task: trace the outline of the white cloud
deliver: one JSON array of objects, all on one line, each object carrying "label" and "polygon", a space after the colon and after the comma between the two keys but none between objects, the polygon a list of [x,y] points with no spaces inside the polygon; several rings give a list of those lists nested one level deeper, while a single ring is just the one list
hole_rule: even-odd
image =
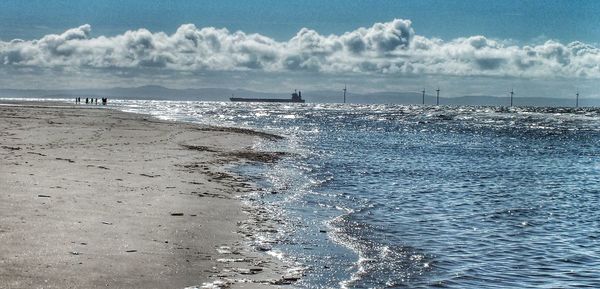
[{"label": "white cloud", "polygon": [[409,20],[396,19],[385,23],[378,23],[339,35],[322,35],[312,29],[303,28],[289,41],[277,41],[266,36],[210,27],[199,28],[191,24],[182,25],[172,35],[140,29],[109,37],[102,36],[92,37],[90,24],[70,29],[59,35],[51,34],[36,40],[14,40],[0,43],[0,69],[32,67],[72,69],[143,69],[150,68],[178,71],[204,72],[219,71],[305,72],[404,75],[493,76],[541,78],[555,77],[600,79],[600,48],[580,42],[565,44],[550,40],[542,44],[519,46],[481,36],[472,36],[445,41],[440,39],[423,37],[415,33]]}]

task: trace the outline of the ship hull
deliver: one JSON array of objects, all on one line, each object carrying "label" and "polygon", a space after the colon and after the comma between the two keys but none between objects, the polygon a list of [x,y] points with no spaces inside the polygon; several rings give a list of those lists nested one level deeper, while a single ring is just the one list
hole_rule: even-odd
[{"label": "ship hull", "polygon": [[282,99],[278,99],[258,98],[230,98],[230,101],[235,102],[260,102],[281,103],[305,103],[305,100]]}]

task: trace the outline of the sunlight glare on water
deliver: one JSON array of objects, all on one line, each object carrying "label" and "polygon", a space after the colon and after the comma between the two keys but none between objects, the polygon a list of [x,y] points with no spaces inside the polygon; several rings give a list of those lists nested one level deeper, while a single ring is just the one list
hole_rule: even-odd
[{"label": "sunlight glare on water", "polygon": [[122,101],[115,103],[120,109],[151,114],[162,118],[188,121],[211,125],[244,127],[285,135],[285,141],[260,143],[256,149],[284,151],[294,153],[276,164],[245,172],[256,175],[267,192],[259,202],[284,216],[275,248],[306,267],[306,276],[296,286],[311,288],[347,287],[352,288],[432,287],[461,288],[600,287],[600,215],[598,208],[600,201],[600,111],[594,109],[546,108],[466,107],[316,104],[291,105],[251,103]]}]

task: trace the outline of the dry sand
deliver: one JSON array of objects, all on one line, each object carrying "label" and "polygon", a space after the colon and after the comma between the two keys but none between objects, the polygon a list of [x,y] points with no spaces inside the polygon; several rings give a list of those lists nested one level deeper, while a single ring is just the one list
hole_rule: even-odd
[{"label": "dry sand", "polygon": [[[247,223],[249,216],[238,197],[253,186],[242,178],[224,170],[224,165],[233,161],[272,161],[278,154],[258,153],[249,149],[256,140],[277,138],[270,135],[245,130],[208,127],[156,120],[146,116],[90,107],[47,103],[8,105],[4,103],[0,108],[0,288],[182,288],[220,280],[234,287],[258,287],[268,284],[287,283],[284,266],[266,255],[247,249],[238,224]],[[252,233],[245,229],[246,238],[252,238]],[[234,283],[245,278],[251,283]]]}]

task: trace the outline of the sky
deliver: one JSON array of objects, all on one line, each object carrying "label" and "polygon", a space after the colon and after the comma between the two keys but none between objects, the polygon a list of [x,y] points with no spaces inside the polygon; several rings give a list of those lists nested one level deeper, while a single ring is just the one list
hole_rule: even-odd
[{"label": "sky", "polygon": [[578,89],[584,97],[600,98],[600,41],[600,1],[457,1],[453,0],[387,1],[135,1],[24,1],[2,0],[0,7],[0,88],[97,88],[156,84],[174,88],[217,87],[240,88],[277,92],[297,88],[308,90],[337,90],[346,82],[355,92],[432,90],[439,87],[446,96],[475,95],[504,95],[512,88],[521,96],[571,97]]}]

